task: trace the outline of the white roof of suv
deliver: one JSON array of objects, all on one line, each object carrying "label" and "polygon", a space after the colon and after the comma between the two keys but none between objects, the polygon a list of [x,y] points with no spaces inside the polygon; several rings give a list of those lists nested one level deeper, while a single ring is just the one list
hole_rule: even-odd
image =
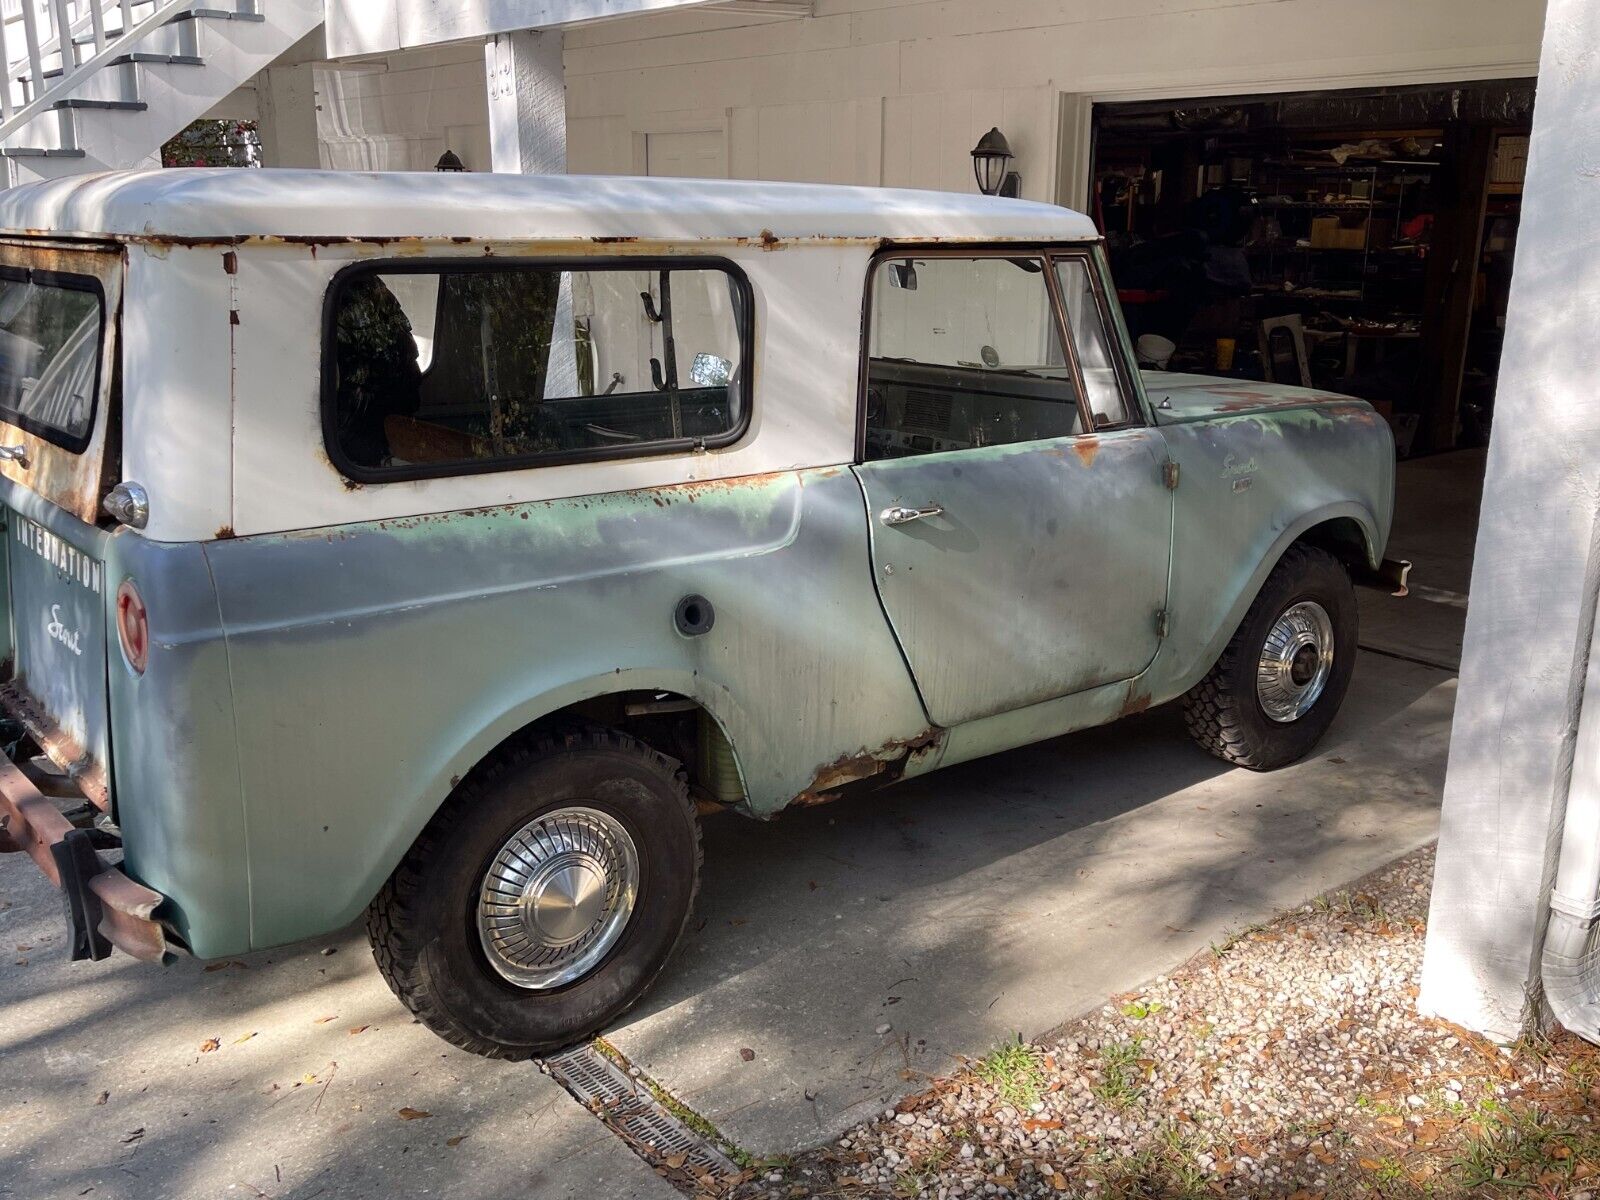
[{"label": "white roof of suv", "polygon": [[255,236],[320,240],[465,237],[492,240],[585,238],[805,240],[844,239],[1069,241],[1097,238],[1098,232],[1083,214],[1044,203],[935,191],[744,181],[604,176],[535,176],[471,173],[394,173],[225,168],[149,170],[66,177],[0,191],[0,232],[142,240],[230,239]]}]

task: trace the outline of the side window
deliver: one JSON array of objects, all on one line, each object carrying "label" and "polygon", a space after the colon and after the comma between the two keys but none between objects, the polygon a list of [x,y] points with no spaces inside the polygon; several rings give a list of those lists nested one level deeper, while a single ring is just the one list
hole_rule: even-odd
[{"label": "side window", "polygon": [[335,282],[323,419],[330,455],[348,474],[376,481],[675,451],[731,443],[748,424],[748,300],[744,280],[719,267],[627,264],[592,268],[528,265],[357,269]]},{"label": "side window", "polygon": [[1127,423],[1129,413],[1113,356],[1113,344],[1093,289],[1088,262],[1080,257],[1056,260],[1055,266],[1068,326],[1077,354],[1092,417],[1097,429]]},{"label": "side window", "polygon": [[1042,257],[956,256],[885,258],[873,269],[867,351],[865,458],[871,460],[1067,436],[1083,431],[1075,374],[1061,344]]}]

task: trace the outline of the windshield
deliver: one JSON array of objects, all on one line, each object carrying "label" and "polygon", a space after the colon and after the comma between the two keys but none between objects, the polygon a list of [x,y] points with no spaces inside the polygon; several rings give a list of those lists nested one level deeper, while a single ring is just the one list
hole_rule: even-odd
[{"label": "windshield", "polygon": [[0,272],[0,418],[76,452],[88,443],[93,421],[104,309],[99,283],[90,277],[11,269]]}]

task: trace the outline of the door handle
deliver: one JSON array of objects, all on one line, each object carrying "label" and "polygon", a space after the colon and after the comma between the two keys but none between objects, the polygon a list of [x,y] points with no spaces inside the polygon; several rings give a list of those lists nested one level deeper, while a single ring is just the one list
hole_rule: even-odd
[{"label": "door handle", "polygon": [[23,468],[27,468],[29,464],[27,451],[25,445],[20,444],[12,446],[0,445],[0,461],[8,461],[16,463]]},{"label": "door handle", "polygon": [[899,505],[893,505],[884,509],[880,514],[880,519],[884,524],[892,526],[904,524],[924,518],[942,515],[945,511],[941,505],[935,504],[922,507],[910,507]]}]

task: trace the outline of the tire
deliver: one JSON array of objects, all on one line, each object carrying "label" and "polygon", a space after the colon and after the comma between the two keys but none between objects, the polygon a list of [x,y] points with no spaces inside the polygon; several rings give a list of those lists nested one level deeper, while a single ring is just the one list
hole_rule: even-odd
[{"label": "tire", "polygon": [[[435,816],[368,908],[367,927],[378,967],[393,991],[420,1021],[455,1046],[490,1058],[523,1059],[565,1048],[606,1026],[640,999],[666,964],[686,928],[698,888],[702,855],[697,817],[679,766],[630,736],[607,730],[587,729],[516,745],[472,774]],[[538,919],[582,927],[591,911],[572,899],[565,910],[500,908],[480,921],[485,879],[493,866],[503,886],[518,858],[507,842],[530,828],[536,831],[520,844],[542,869],[589,883],[572,887],[573,894],[601,895],[601,917],[573,945],[583,952],[539,948],[542,954],[569,954],[565,965],[538,968],[542,975],[508,978],[506,971],[536,969],[517,962],[505,945],[534,946],[514,912],[557,913]],[[570,866],[577,851],[597,846],[606,853],[584,861],[614,864],[609,874]],[[634,901],[623,916],[622,890],[594,881],[635,877]],[[559,893],[550,873],[540,897]],[[567,980],[554,973],[580,967],[582,972]],[[523,929],[524,937],[484,930]]]},{"label": "tire", "polygon": [[[1183,709],[1188,732],[1203,749],[1230,763],[1258,771],[1274,770],[1303,758],[1323,736],[1340,708],[1353,670],[1357,648],[1358,620],[1353,586],[1346,568],[1327,551],[1298,542],[1290,547],[1273,570],[1220,658],[1207,675],[1184,696]],[[1310,649],[1322,644],[1320,634],[1331,634],[1332,658],[1318,687],[1315,668],[1303,686],[1299,681],[1312,662],[1304,647],[1285,671],[1258,683],[1258,670],[1274,627],[1304,630],[1274,643],[1295,645],[1299,637],[1316,638]],[[1324,630],[1316,610],[1327,618]],[[1279,627],[1280,617],[1291,622]]]}]

